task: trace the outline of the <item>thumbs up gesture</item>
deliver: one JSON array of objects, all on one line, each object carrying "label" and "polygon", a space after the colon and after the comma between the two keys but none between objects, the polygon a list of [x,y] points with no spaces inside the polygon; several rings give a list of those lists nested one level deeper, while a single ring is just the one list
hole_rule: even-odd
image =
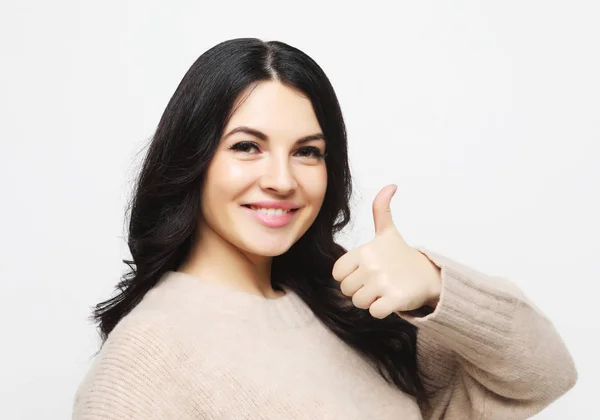
[{"label": "thumbs up gesture", "polygon": [[369,242],[349,251],[335,262],[332,272],[333,278],[339,282],[343,294],[352,298],[353,305],[362,309],[369,309],[370,314],[376,318],[384,318],[394,312],[416,310],[426,305],[435,308],[440,294],[442,285],[440,269],[420,251],[407,245],[395,226],[391,216],[390,202],[397,189],[396,185],[388,185],[381,190],[375,198],[373,204],[373,215],[375,227],[375,238]]}]

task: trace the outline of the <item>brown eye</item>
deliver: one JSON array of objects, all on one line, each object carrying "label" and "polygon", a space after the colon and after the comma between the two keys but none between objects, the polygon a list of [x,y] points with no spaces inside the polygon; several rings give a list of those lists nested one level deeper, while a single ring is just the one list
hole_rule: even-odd
[{"label": "brown eye", "polygon": [[327,154],[328,153],[322,154],[318,148],[310,146],[311,147],[304,147],[298,150],[298,154],[299,153],[304,157],[312,157],[320,159],[324,158]]},{"label": "brown eye", "polygon": [[258,151],[258,146],[256,143],[247,141],[243,141],[235,144],[229,147],[229,149],[242,151],[243,152],[247,153],[251,148],[256,148]]}]

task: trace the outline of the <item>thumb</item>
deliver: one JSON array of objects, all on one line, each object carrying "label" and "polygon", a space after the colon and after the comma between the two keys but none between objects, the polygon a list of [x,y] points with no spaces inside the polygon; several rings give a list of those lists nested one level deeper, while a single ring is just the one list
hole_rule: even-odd
[{"label": "thumb", "polygon": [[390,203],[393,196],[397,190],[397,186],[394,184],[382,188],[373,201],[373,215],[375,227],[375,235],[382,234],[384,230],[394,226],[391,212]]}]

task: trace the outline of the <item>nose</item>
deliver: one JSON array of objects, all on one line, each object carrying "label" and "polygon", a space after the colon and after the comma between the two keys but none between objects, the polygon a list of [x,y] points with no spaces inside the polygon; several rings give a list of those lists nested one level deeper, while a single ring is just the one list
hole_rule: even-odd
[{"label": "nose", "polygon": [[293,171],[291,171],[288,158],[280,159],[273,156],[271,158],[267,159],[266,168],[260,179],[259,183],[261,188],[279,193],[283,195],[288,194],[296,189],[298,185]]}]

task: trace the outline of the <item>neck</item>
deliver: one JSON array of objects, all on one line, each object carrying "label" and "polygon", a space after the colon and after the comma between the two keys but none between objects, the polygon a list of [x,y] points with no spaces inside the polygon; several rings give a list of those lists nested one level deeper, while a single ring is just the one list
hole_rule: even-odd
[{"label": "neck", "polygon": [[193,275],[207,281],[217,283],[234,288],[247,293],[254,294],[268,298],[274,298],[282,296],[282,292],[274,291],[270,280],[272,257],[257,255],[247,252],[235,246],[220,236],[211,228],[200,220],[199,233],[192,248],[186,258],[177,271]]}]

